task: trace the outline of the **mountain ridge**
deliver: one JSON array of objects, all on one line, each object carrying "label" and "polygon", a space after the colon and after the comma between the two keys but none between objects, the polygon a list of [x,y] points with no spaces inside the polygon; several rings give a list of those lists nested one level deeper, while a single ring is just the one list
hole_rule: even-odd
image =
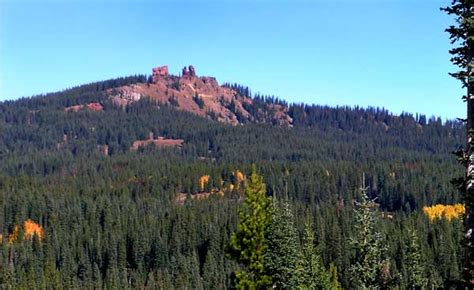
[{"label": "mountain ridge", "polygon": [[288,107],[280,104],[272,103],[265,103],[263,107],[258,108],[256,112],[250,112],[253,105],[254,99],[230,86],[219,85],[216,78],[207,76],[198,76],[193,66],[189,65],[188,67],[184,67],[180,76],[170,75],[167,66],[156,67],[152,69],[152,75],[148,78],[146,83],[137,83],[118,87],[107,90],[107,93],[115,105],[124,107],[143,98],[148,98],[161,104],[168,104],[172,105],[178,109],[190,112],[199,116],[206,117],[225,123],[233,125],[238,125],[247,122],[259,122],[266,121],[286,127],[292,127],[293,120],[288,114]]}]

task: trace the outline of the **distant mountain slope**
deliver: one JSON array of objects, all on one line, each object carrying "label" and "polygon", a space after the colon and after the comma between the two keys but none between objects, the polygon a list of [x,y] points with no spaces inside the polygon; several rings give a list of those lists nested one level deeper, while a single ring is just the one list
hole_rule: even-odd
[{"label": "distant mountain slope", "polygon": [[[0,171],[6,175],[77,175],[78,160],[97,160],[98,164],[119,158],[133,158],[134,154],[155,156],[184,167],[173,179],[173,188],[186,193],[198,174],[201,163],[229,166],[259,164],[271,191],[289,191],[292,196],[302,200],[327,200],[337,193],[349,197],[358,184],[360,174],[364,171],[377,187],[383,207],[392,210],[403,208],[417,208],[420,204],[458,200],[457,194],[448,182],[460,170],[450,152],[462,143],[465,132],[463,124],[456,121],[441,122],[440,118],[427,118],[421,115],[414,116],[409,114],[394,115],[383,109],[369,108],[332,107],[300,104],[288,104],[274,97],[250,96],[250,89],[239,85],[216,86],[212,81],[192,76],[179,77],[163,75],[154,78],[138,75],[84,85],[60,92],[0,103]],[[240,109],[229,109],[214,98],[222,92],[245,110],[246,117],[239,117]],[[123,102],[119,92],[129,89],[142,95],[134,100]],[[174,87],[173,80],[179,80],[180,90],[169,88],[167,92],[176,92],[175,103],[165,96],[166,86]],[[214,94],[204,99],[200,109],[198,98],[193,99],[191,86],[199,94]],[[173,145],[155,152],[148,147],[162,148],[165,141]],[[291,119],[293,127],[277,122]],[[276,118],[276,112],[284,113],[285,118]],[[217,110],[223,110],[219,120]]]},{"label": "distant mountain slope", "polygon": [[[249,88],[236,84],[219,86],[214,78],[196,76],[194,67],[184,68],[181,77],[169,75],[166,67],[155,68],[151,76],[140,75],[87,84],[60,92],[0,103],[0,154],[41,149],[51,149],[64,148],[63,144],[66,139],[68,144],[80,142],[91,150],[98,145],[109,145],[109,154],[127,151],[135,140],[146,140],[152,130],[156,136],[185,139],[185,144],[202,137],[195,136],[195,126],[217,127],[199,118],[189,122],[187,113],[233,125],[255,123],[273,125],[285,128],[293,127],[293,133],[285,132],[288,137],[304,129],[305,138],[325,138],[319,141],[366,143],[369,156],[374,156],[375,151],[388,148],[406,149],[421,152],[445,154],[453,150],[460,144],[465,133],[463,124],[456,121],[448,121],[443,124],[439,118],[408,114],[394,115],[383,109],[373,108],[328,107],[324,106],[299,104],[289,104],[274,97],[251,96]],[[286,139],[285,142],[298,143],[302,140]],[[209,139],[206,143],[215,144],[215,140]],[[225,143],[218,149],[225,150]]]}]

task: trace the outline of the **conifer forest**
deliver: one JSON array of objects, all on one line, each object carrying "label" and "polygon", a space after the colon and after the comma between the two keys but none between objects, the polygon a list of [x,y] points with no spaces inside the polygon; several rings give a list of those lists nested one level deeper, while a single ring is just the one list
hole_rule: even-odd
[{"label": "conifer forest", "polygon": [[172,75],[166,66],[154,68],[151,75],[135,75],[90,83],[55,92],[0,102],[0,289],[470,289],[474,282],[474,246],[471,235],[474,186],[473,127],[474,109],[472,66],[474,1],[457,0],[442,10],[459,20],[447,29],[446,42],[452,41],[452,61],[461,71],[452,73],[466,89],[467,119],[450,119],[410,113],[395,114],[381,107],[333,106],[289,102],[277,96],[253,93],[252,88],[236,83],[218,84],[213,77],[198,77],[193,66],[185,67],[181,74]]},{"label": "conifer forest", "polygon": [[[3,287],[52,289],[71,288],[222,289],[238,285],[244,288],[264,288],[274,284],[283,289],[349,289],[356,285],[405,289],[411,285],[433,288],[446,287],[461,276],[462,206],[454,206],[462,201],[449,180],[463,173],[450,153],[463,143],[464,125],[458,121],[445,121],[420,115],[392,115],[383,109],[289,105],[289,114],[295,120],[293,129],[266,123],[249,123],[239,126],[231,126],[144,99],[123,108],[112,105],[103,91],[120,85],[147,81],[141,75],[81,86],[61,92],[0,103],[0,147],[1,165],[0,188],[3,213],[1,217],[0,278]],[[156,148],[150,145],[130,151],[133,141],[146,139],[151,131],[154,135],[184,140],[182,147]],[[64,111],[64,107],[99,101],[104,107],[102,111],[82,110],[76,112]],[[257,97],[253,106],[277,100],[270,97]],[[260,237],[249,244],[243,240]]]}]

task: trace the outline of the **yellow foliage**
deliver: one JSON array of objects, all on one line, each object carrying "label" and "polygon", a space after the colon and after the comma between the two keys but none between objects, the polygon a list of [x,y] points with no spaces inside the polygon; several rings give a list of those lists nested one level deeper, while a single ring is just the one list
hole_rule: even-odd
[{"label": "yellow foliage", "polygon": [[198,182],[200,191],[204,191],[205,186],[206,186],[209,181],[210,177],[209,175],[204,175],[200,177]]},{"label": "yellow foliage", "polygon": [[24,222],[24,226],[25,236],[27,239],[31,238],[36,234],[40,240],[42,240],[44,236],[44,233],[42,227],[38,224],[29,219]]},{"label": "yellow foliage", "polygon": [[[34,235],[36,235],[40,241],[44,239],[44,233],[43,229],[40,225],[29,219],[25,221],[24,222],[23,226],[24,232],[24,238],[28,240],[33,238]],[[9,235],[8,240],[10,244],[17,240],[19,235],[20,230],[18,225],[15,225],[13,232]]]},{"label": "yellow foliage", "polygon": [[18,239],[19,232],[19,228],[18,225],[15,225],[15,226],[12,233],[11,232],[9,236],[8,237],[8,243],[10,243],[10,244],[14,242],[14,241]]},{"label": "yellow foliage", "polygon": [[245,180],[245,176],[241,171],[237,170],[233,173],[235,178],[238,184],[239,183],[240,183],[244,181]]},{"label": "yellow foliage", "polygon": [[423,207],[423,211],[430,221],[432,221],[435,219],[439,219],[443,217],[450,221],[453,219],[456,219],[465,214],[465,209],[463,204],[446,205],[438,204],[436,205]]}]

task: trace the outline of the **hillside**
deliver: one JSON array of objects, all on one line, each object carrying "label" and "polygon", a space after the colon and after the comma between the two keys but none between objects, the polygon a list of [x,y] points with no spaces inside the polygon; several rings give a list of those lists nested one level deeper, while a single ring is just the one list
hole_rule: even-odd
[{"label": "hillside", "polygon": [[[460,198],[448,181],[462,172],[450,152],[459,146],[465,133],[462,123],[409,114],[395,115],[383,109],[289,104],[274,97],[250,96],[250,89],[240,85],[220,85],[211,77],[198,77],[190,67],[180,76],[169,75],[163,67],[150,76],[140,75],[93,83],[54,93],[0,103],[0,189],[4,213],[1,218],[0,284],[15,276],[17,288],[28,288],[28,280],[44,283],[50,279],[67,288],[131,287],[182,288],[227,288],[237,264],[225,258],[224,249],[237,221],[237,209],[243,194],[242,180],[250,174],[252,163],[264,178],[268,194],[281,198],[288,197],[296,213],[296,224],[301,234],[308,216],[312,218],[324,264],[335,263],[342,286],[350,289],[349,270],[353,255],[349,241],[354,232],[353,202],[363,174],[385,218],[381,221],[382,236],[387,238],[387,253],[393,266],[391,274],[400,285],[406,285],[406,257],[401,254],[407,241],[405,228],[416,227],[423,242],[423,252],[427,264],[433,266],[429,278],[439,285],[459,276],[459,221],[433,223],[421,212],[424,206],[436,204],[454,204]],[[19,239],[9,244],[6,238],[28,220],[39,224],[42,239]]]},{"label": "hillside", "polygon": [[[419,194],[428,198],[428,202],[436,202],[438,196],[457,196],[447,183],[452,176],[443,176],[443,181],[427,182],[426,186],[438,190],[405,189],[414,174],[427,181],[439,178],[438,171],[455,172],[457,167],[450,153],[462,143],[463,124],[451,120],[443,124],[440,119],[405,114],[396,116],[383,109],[339,108],[299,104],[287,104],[273,97],[247,96],[249,89],[238,85],[222,87],[210,82],[191,91],[190,81],[201,84],[210,77],[198,78],[194,74],[178,77],[165,74],[156,76],[137,76],[100,82],[42,96],[0,103],[0,156],[4,161],[0,166],[5,174],[14,176],[21,173],[47,175],[57,172],[65,174],[78,159],[93,155],[119,156],[153,143],[155,147],[179,147],[176,153],[186,160],[213,160],[220,164],[249,164],[253,162],[281,164],[287,170],[294,166],[297,172],[303,170],[302,164],[312,165],[306,169],[315,172],[332,171],[330,182],[335,188],[331,192],[344,195],[356,186],[357,174],[345,174],[346,168],[360,173],[364,170],[378,182],[394,175],[398,176],[394,181],[398,188],[396,193],[386,192],[381,205],[392,210],[402,207],[418,207]],[[225,92],[232,102],[246,107],[245,126],[234,127],[236,115],[216,101],[215,97]],[[307,200],[322,199],[329,194],[311,181],[311,188],[291,193]],[[174,95],[177,104],[171,103],[165,93],[166,85],[174,80],[179,80],[183,89],[179,90],[169,89]],[[292,120],[292,128],[288,122],[273,122],[260,116],[275,116],[277,111],[283,114],[286,120]],[[208,96],[202,110],[191,96],[207,92]],[[140,97],[132,100],[116,93],[131,90]],[[274,176],[270,183],[278,188],[282,185],[273,171],[267,178]],[[302,176],[294,176],[291,184],[300,183]],[[228,118],[210,118],[211,115],[227,116]],[[395,201],[405,194],[412,197]],[[434,170],[426,170],[432,166],[441,167]],[[38,157],[44,165],[38,166]],[[223,114],[217,113],[218,108],[222,109]],[[213,115],[208,108],[214,108]]]}]

